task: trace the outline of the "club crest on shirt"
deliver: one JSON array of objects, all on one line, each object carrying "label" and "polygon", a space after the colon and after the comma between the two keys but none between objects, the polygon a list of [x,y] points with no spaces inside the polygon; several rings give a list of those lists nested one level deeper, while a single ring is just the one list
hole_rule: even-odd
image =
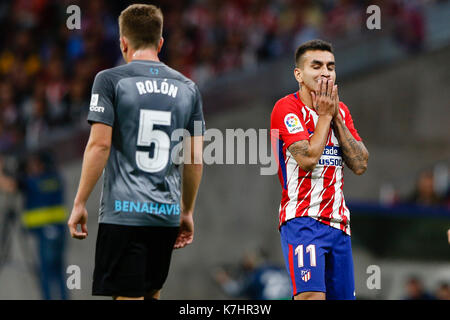
[{"label": "club crest on shirt", "polygon": [[309,281],[311,278],[311,271],[308,269],[304,270],[301,270],[301,279],[305,282]]},{"label": "club crest on shirt", "polygon": [[284,121],[286,127],[289,133],[295,133],[299,132],[304,131],[303,127],[301,124],[300,120],[297,115],[293,113],[290,113],[285,116]]}]

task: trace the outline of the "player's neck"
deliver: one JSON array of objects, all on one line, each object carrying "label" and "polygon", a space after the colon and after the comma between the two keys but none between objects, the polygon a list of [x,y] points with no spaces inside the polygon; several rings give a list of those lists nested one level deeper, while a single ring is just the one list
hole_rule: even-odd
[{"label": "player's neck", "polygon": [[140,49],[133,52],[130,52],[130,55],[128,60],[129,62],[135,60],[144,60],[155,61],[159,62],[160,61],[156,50],[150,49]]},{"label": "player's neck", "polygon": [[312,98],[309,89],[308,89],[304,86],[302,86],[299,91],[299,96],[304,105],[312,109],[314,109],[312,101]]}]

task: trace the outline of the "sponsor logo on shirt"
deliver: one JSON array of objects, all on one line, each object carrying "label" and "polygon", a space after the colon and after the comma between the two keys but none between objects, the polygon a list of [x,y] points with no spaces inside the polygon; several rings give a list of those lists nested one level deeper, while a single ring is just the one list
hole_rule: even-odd
[{"label": "sponsor logo on shirt", "polygon": [[98,112],[102,112],[103,114],[104,110],[104,107],[96,106],[92,106],[91,104],[90,109],[90,111]]},{"label": "sponsor logo on shirt", "polygon": [[325,146],[323,153],[323,155],[334,156],[340,156],[342,155],[341,150],[342,149],[338,146]]},{"label": "sponsor logo on shirt", "polygon": [[318,165],[321,166],[331,166],[342,167],[342,155],[341,148],[338,146],[326,146],[319,160]]},{"label": "sponsor logo on shirt", "polygon": [[99,112],[104,112],[104,107],[98,106],[99,94],[92,94],[91,96],[90,107],[90,111]]},{"label": "sponsor logo on shirt", "polygon": [[143,202],[127,201],[115,200],[114,206],[116,211],[134,213],[132,212],[141,213],[146,213],[156,215],[180,215],[180,208],[179,204],[164,204],[152,202]]},{"label": "sponsor logo on shirt", "polygon": [[99,94],[92,94],[91,97],[90,105],[93,106],[97,106],[98,102]]},{"label": "sponsor logo on shirt", "polygon": [[301,124],[300,120],[297,115],[293,113],[290,113],[285,116],[284,121],[286,127],[289,133],[295,133],[304,131],[304,130]]}]

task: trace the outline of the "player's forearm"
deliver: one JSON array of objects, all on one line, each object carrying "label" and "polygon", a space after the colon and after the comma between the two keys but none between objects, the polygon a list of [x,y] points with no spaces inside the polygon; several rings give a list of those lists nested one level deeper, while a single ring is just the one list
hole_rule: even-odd
[{"label": "player's forearm", "polygon": [[323,152],[328,136],[332,118],[331,115],[320,115],[318,119],[314,134],[312,135],[307,143],[300,143],[298,142],[293,144],[288,148],[291,154],[297,162],[302,169],[306,171],[310,171],[314,169],[318,162]]},{"label": "player's forearm", "polygon": [[328,115],[319,116],[315,130],[309,141],[310,145],[310,155],[313,159],[316,165],[319,160],[322,154],[327,141],[331,124],[332,117]]},{"label": "player's forearm", "polygon": [[195,206],[195,202],[200,184],[202,175],[203,168],[203,164],[184,164],[183,175],[181,201],[182,214],[192,214]]},{"label": "player's forearm", "polygon": [[84,155],[81,176],[77,194],[73,203],[78,204],[85,205],[103,170],[106,164],[110,151],[109,147],[98,144],[88,143]]},{"label": "player's forearm", "polygon": [[341,118],[334,118],[333,121],[333,126],[335,134],[340,144],[344,160],[347,165],[355,174],[360,175],[366,171],[368,162],[369,154],[367,150],[362,142],[356,140],[351,133],[344,123]]}]

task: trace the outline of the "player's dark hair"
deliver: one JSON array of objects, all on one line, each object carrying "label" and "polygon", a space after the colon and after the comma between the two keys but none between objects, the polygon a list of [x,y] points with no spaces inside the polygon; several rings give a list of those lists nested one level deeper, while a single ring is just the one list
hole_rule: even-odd
[{"label": "player's dark hair", "polygon": [[315,39],[303,43],[296,49],[295,56],[295,63],[298,68],[300,65],[300,60],[303,55],[304,54],[308,51],[320,50],[321,51],[327,51],[334,54],[332,45],[328,42],[319,39]]},{"label": "player's dark hair", "polygon": [[147,48],[152,47],[157,48],[161,37],[162,37],[163,15],[160,9],[154,5],[142,4],[132,4],[122,11],[119,17],[119,23],[120,35],[126,37],[129,41],[132,48],[136,50],[143,48]]}]

